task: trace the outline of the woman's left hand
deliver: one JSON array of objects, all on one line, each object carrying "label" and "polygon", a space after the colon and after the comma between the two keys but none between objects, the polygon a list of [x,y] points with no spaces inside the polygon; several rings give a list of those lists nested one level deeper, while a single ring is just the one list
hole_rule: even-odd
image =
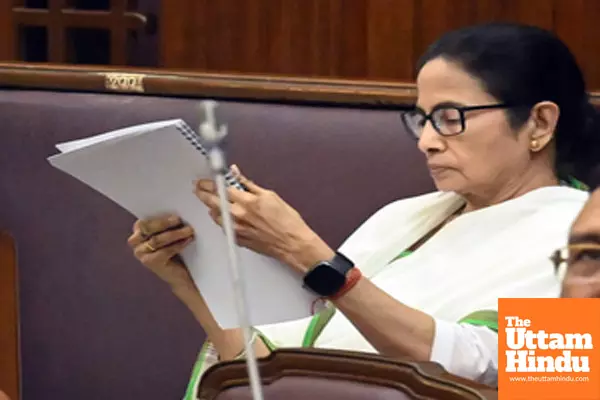
[{"label": "woman's left hand", "polygon": [[[307,225],[298,212],[273,191],[261,187],[242,175],[237,167],[233,166],[232,170],[238,179],[249,191],[243,191],[232,187],[228,188],[228,196],[238,244],[260,253],[273,257],[287,264],[300,273],[305,273],[314,265],[320,261],[332,259],[334,251]],[[195,186],[195,194],[209,209],[210,216],[217,224],[222,225],[222,220],[216,186],[212,180],[198,180]]]}]

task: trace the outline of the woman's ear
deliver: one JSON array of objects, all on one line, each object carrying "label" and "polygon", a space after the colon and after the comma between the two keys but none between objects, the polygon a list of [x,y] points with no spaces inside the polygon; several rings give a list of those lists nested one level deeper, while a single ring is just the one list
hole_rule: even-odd
[{"label": "woman's ear", "polygon": [[545,148],[553,138],[557,126],[560,110],[556,103],[548,101],[544,101],[536,104],[532,109],[530,114],[530,118],[528,122],[530,126],[529,132],[530,146],[532,152],[538,152]]}]

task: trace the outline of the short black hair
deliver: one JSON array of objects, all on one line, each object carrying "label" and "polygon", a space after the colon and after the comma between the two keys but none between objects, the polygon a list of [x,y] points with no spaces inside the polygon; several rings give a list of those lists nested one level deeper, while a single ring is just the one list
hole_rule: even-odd
[{"label": "short black hair", "polygon": [[540,101],[552,101],[561,109],[555,134],[556,146],[556,173],[560,179],[577,178],[589,184],[590,174],[600,157],[600,114],[590,102],[583,74],[569,48],[551,32],[537,27],[512,23],[489,23],[459,29],[447,33],[429,47],[419,61],[417,71],[428,62],[439,57],[455,62],[480,81],[489,93],[501,102],[525,107],[516,107],[506,110],[511,124],[515,129],[523,125],[529,118],[531,107]]}]

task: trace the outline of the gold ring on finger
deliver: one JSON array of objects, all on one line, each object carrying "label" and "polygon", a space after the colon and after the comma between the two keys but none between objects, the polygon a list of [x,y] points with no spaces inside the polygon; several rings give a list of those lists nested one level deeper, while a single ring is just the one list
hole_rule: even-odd
[{"label": "gold ring on finger", "polygon": [[145,247],[148,251],[149,252],[151,253],[156,252],[157,249],[153,247],[150,243],[150,241],[149,243],[148,241],[144,243]]}]

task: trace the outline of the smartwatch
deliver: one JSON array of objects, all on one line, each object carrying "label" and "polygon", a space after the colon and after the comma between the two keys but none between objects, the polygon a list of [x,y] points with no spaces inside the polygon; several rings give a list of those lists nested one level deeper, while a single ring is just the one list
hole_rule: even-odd
[{"label": "smartwatch", "polygon": [[348,274],[354,267],[354,263],[342,254],[337,251],[335,255],[330,261],[322,261],[317,264],[308,272],[304,275],[304,287],[322,297],[329,297],[333,296],[341,290],[346,284]]}]

